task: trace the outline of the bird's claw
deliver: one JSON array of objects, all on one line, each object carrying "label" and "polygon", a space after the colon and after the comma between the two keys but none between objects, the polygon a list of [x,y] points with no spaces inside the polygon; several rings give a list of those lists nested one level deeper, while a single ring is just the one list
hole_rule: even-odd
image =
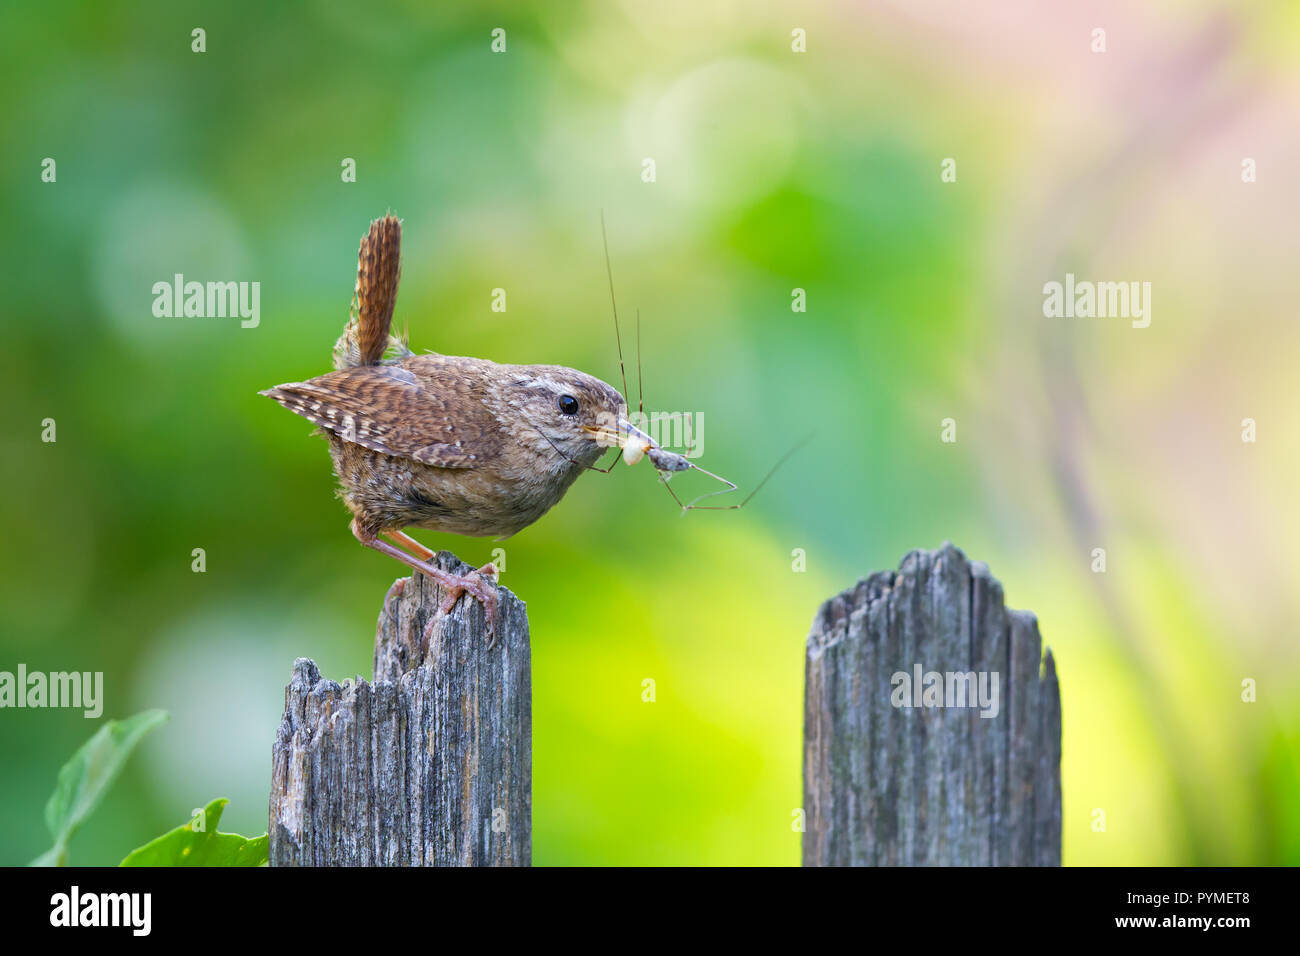
[{"label": "bird's claw", "polygon": [[469,593],[479,600],[484,609],[488,636],[488,649],[493,648],[495,641],[495,628],[498,615],[499,599],[495,586],[499,575],[494,565],[488,564],[466,575],[454,577],[451,581],[444,583],[445,592],[440,607],[442,613],[447,614],[451,612],[457,602],[464,594]]}]

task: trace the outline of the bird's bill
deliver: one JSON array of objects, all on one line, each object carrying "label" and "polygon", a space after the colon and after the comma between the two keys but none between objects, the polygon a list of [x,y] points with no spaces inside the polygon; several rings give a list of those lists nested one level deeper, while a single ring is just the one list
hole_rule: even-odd
[{"label": "bird's bill", "polygon": [[630,441],[637,443],[645,443],[647,447],[658,447],[657,443],[623,416],[613,419],[609,421],[603,421],[596,424],[583,426],[584,430],[595,438],[598,443],[605,447],[615,447],[622,448]]},{"label": "bird's bill", "polygon": [[633,424],[625,416],[619,415],[613,427],[607,423],[586,426],[585,430],[603,447],[614,447],[622,449],[624,460],[629,464],[635,464],[650,449],[659,449],[659,445],[650,436]]}]

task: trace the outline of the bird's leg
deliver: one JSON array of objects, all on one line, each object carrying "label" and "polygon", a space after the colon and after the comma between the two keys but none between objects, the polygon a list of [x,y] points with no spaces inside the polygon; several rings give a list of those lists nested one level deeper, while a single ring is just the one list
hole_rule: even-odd
[{"label": "bird's leg", "polygon": [[[435,553],[424,546],[401,530],[385,531],[383,534],[397,544],[416,554],[419,559],[426,562],[433,558]],[[466,589],[460,585],[451,585],[446,588],[447,592],[440,609],[445,613],[449,612]],[[499,579],[499,570],[490,562],[472,572],[484,578],[494,587]]]},{"label": "bird's leg", "polygon": [[484,608],[489,638],[488,647],[492,647],[495,641],[495,627],[499,601],[495,588],[489,586],[478,571],[462,576],[443,570],[407,553],[394,545],[362,531],[354,518],[350,527],[357,540],[365,546],[391,557],[437,581],[447,592],[441,608],[442,612],[449,612],[458,598],[467,592],[479,599]]},{"label": "bird's leg", "polygon": [[436,554],[400,530],[382,532],[386,537],[415,554],[421,561],[429,562]]}]

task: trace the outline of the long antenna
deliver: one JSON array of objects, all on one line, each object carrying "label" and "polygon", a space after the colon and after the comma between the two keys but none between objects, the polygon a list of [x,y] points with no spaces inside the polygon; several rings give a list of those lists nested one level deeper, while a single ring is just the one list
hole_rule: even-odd
[{"label": "long antenna", "polygon": [[623,395],[627,396],[627,383],[622,350],[621,349],[621,335],[619,327],[612,274],[612,268],[608,246],[604,212],[602,207],[600,214],[603,246],[607,269],[607,273],[615,328],[619,362],[623,388]]},{"label": "long antenna", "polygon": [[636,312],[636,344],[637,366],[638,396],[638,413],[644,414],[643,392],[642,385],[642,370],[641,355],[640,332],[641,327],[639,307]]}]

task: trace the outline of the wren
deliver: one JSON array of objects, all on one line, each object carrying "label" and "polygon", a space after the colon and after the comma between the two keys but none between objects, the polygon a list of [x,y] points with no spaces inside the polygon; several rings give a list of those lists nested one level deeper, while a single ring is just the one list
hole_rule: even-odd
[{"label": "wren", "polygon": [[400,273],[401,222],[391,215],[375,220],[361,242],[352,314],[334,348],[334,371],[306,381],[283,384],[260,392],[315,424],[327,441],[343,499],[353,516],[351,531],[362,544],[392,557],[440,582],[445,587],[444,614],[466,593],[482,601],[491,635],[497,614],[496,570],[491,563],[467,575],[451,574],[430,563],[433,553],[403,532],[407,528],[423,528],[467,536],[505,538],[532,524],[556,504],[584,470],[609,471],[593,467],[606,448],[620,448],[628,465],[647,455],[662,476],[694,466],[681,456],[665,450],[629,421],[624,395],[604,381],[575,369],[552,365],[509,365],[476,358],[414,353],[390,331]]}]

